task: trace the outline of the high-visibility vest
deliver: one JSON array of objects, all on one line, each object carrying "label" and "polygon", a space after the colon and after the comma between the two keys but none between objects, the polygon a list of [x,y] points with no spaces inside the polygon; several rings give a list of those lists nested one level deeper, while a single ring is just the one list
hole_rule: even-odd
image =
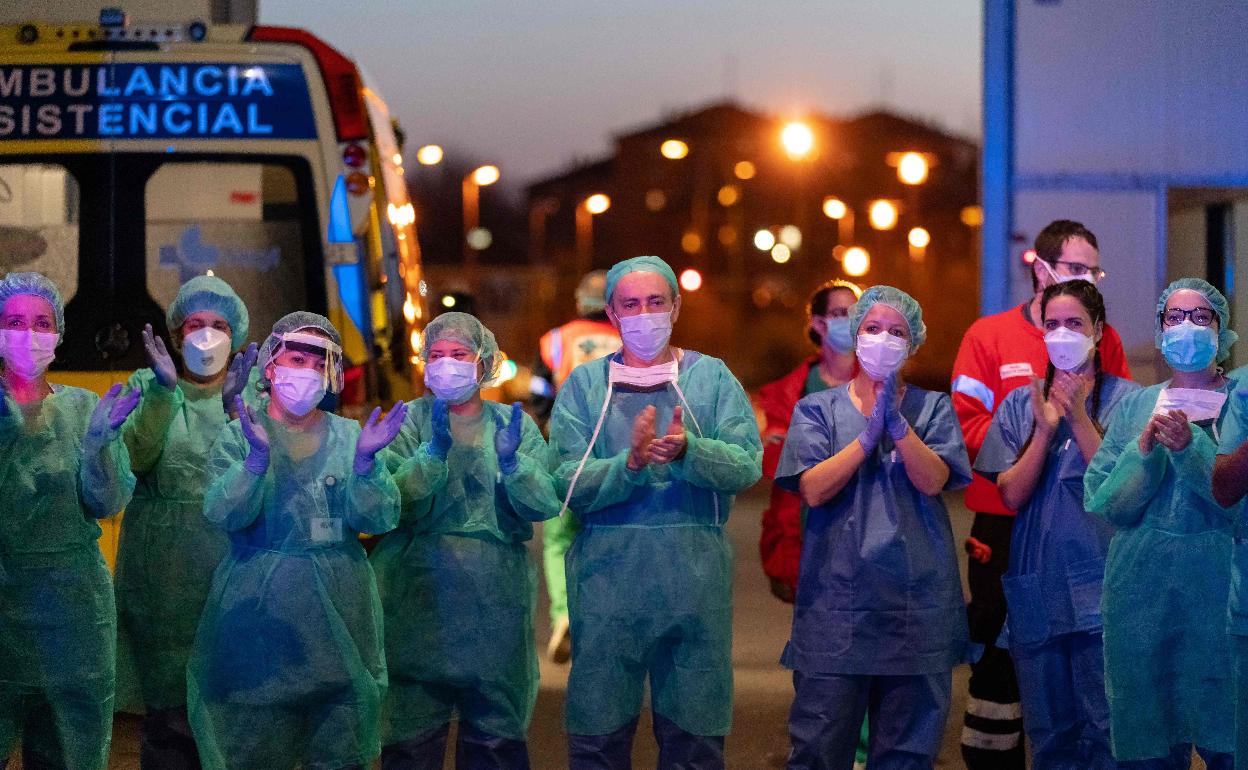
[{"label": "high-visibility vest", "polygon": [[555,388],[560,387],[576,366],[615,352],[621,347],[620,337],[611,324],[606,321],[575,319],[544,334],[539,342],[541,359],[553,374]]}]

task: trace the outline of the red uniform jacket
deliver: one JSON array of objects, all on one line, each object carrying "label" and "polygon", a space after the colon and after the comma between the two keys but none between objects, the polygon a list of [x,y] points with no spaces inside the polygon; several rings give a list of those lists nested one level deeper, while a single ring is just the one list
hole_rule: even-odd
[{"label": "red uniform jacket", "polygon": [[[800,497],[780,488],[773,483],[769,505],[762,513],[762,529],[759,546],[764,571],[769,577],[787,584],[796,592],[801,548]],[[773,482],[794,408],[802,396],[812,366],[818,365],[819,357],[811,357],[782,378],[759,388],[759,401],[765,416],[765,426],[763,432],[763,475]]]},{"label": "red uniform jacket", "polygon": [[[1042,331],[1027,320],[1022,305],[1006,311],[978,319],[967,331],[960,345],[952,372],[952,400],[972,463],[981,448],[995,410],[1010,391],[1029,384],[1031,376],[1043,377],[1049,360]],[[996,486],[976,472],[964,498],[967,507],[974,512],[1014,515],[1005,505]],[[1106,324],[1099,347],[1103,369],[1106,373],[1129,379],[1130,375],[1120,336],[1112,327]]]}]

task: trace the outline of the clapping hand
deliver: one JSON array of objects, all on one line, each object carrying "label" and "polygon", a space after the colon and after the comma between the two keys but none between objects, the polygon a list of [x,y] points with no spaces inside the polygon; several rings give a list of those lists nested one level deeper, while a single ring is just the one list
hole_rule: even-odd
[{"label": "clapping hand", "polygon": [[177,372],[172,358],[162,338],[154,334],[151,324],[146,324],[142,332],[142,339],[151,369],[158,384],[167,389],[173,389],[177,382]]},{"label": "clapping hand", "polygon": [[449,408],[446,400],[434,398],[430,416],[432,435],[427,445],[427,452],[432,456],[441,460],[446,460],[452,445],[452,439],[449,416]]},{"label": "clapping hand", "polygon": [[246,406],[241,396],[235,396],[235,408],[239,416],[240,426],[249,447],[249,453],[244,462],[244,467],[257,475],[263,475],[268,466],[269,456],[269,438],[264,427],[258,423],[250,408]]},{"label": "clapping hand", "polygon": [[522,438],[523,415],[520,402],[512,403],[510,422],[505,422],[501,415],[496,413],[494,417],[495,427],[494,442],[500,470],[508,476],[518,468],[518,459],[517,454]]},{"label": "clapping hand", "polygon": [[245,350],[235,355],[231,361],[227,371],[222,390],[222,399],[226,413],[232,417],[241,415],[235,408],[239,396],[241,396],[249,378],[250,372],[256,362],[258,354],[258,348],[255,342],[249,344]]},{"label": "clapping hand", "polygon": [[1150,422],[1155,425],[1154,432],[1156,441],[1172,451],[1182,451],[1191,443],[1192,434],[1187,415],[1181,409],[1156,415]]},{"label": "clapping hand", "polygon": [[96,405],[89,419],[86,440],[96,447],[101,447],[113,438],[126,419],[138,405],[141,394],[138,389],[132,388],[124,395],[120,395],[123,386],[119,383],[111,387]]},{"label": "clapping hand", "polygon": [[631,447],[626,466],[631,470],[637,471],[649,464],[649,448],[651,443],[655,438],[655,424],[656,408],[652,405],[644,408],[634,420],[631,441]]},{"label": "clapping hand", "polygon": [[365,476],[371,473],[374,467],[376,454],[391,443],[400,431],[406,414],[407,406],[405,402],[397,401],[383,420],[380,416],[381,412],[380,406],[375,408],[361,431],[357,439],[353,468],[357,475]]},{"label": "clapping hand", "polygon": [[680,458],[685,452],[687,448],[687,439],[682,420],[682,409],[679,405],[674,407],[672,417],[666,430],[666,434],[660,438],[655,438],[650,441],[647,451],[647,461],[656,464],[664,464]]},{"label": "clapping hand", "polygon": [[1064,414],[1064,410],[1051,399],[1046,399],[1043,392],[1043,382],[1038,378],[1033,378],[1030,387],[1031,401],[1036,433],[1047,439],[1051,438]]}]

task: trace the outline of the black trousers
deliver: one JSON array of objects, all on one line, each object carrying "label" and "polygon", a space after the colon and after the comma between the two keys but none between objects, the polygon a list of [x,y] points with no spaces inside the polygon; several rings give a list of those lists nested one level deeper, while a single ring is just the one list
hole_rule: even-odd
[{"label": "black trousers", "polygon": [[1006,616],[1006,604],[1000,580],[1007,568],[1014,517],[980,513],[976,513],[970,536],[991,548],[991,557],[985,564],[972,557],[968,561],[968,579],[971,596],[968,612],[971,639],[985,646],[984,654],[978,662],[972,664],[967,707],[961,739],[961,751],[968,770],[1023,770],[1025,762],[1020,696],[1012,660],[1007,651],[995,646]]}]

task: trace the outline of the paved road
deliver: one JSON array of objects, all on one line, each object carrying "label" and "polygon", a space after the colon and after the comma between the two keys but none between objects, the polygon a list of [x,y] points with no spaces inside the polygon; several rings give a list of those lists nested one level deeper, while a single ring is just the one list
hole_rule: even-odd
[{"label": "paved road", "polygon": [[[736,552],[735,609],[734,628],[735,706],[734,731],[728,740],[728,767],[737,770],[763,770],[781,766],[787,749],[786,717],[792,694],[790,675],[776,663],[789,632],[790,608],[771,597],[761,572],[757,550],[758,524],[766,498],[762,484],[740,498],[727,527]],[[541,689],[529,738],[534,770],[562,770],[567,767],[565,741],[562,729],[562,707],[568,667],[541,662]],[[962,767],[956,743],[966,688],[967,668],[961,667],[954,674],[954,702],[938,767]],[[110,770],[137,770],[137,719],[119,715],[115,735]],[[635,764],[638,769],[655,766],[656,752],[647,715],[643,717],[636,742]],[[970,517],[961,504],[960,496],[951,496],[950,503],[957,543],[969,533]],[[539,650],[544,649],[546,640],[546,603],[544,588],[539,600]]]}]

